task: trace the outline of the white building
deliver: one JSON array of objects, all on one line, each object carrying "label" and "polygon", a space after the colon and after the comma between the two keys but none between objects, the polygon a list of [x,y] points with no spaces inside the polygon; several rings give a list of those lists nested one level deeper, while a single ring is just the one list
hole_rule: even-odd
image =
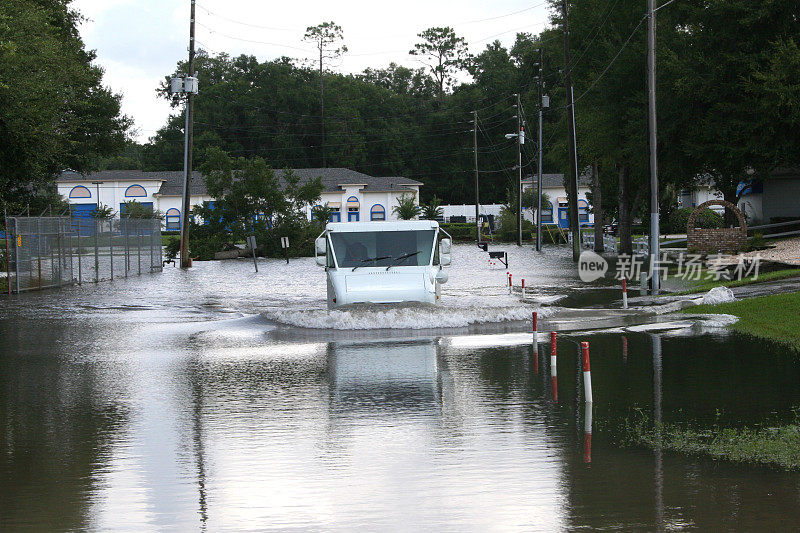
[{"label": "white building", "polygon": [[[548,203],[543,202],[542,209],[542,224],[556,224],[562,228],[569,228],[569,222],[567,193],[563,174],[542,174],[542,191],[550,198]],[[590,211],[590,203],[587,194],[591,192],[591,178],[588,174],[584,174],[579,177],[578,190],[578,197],[579,225],[590,225],[594,223],[594,215]],[[530,190],[536,191],[538,177],[534,175],[522,180],[523,192]],[[524,216],[535,223],[533,210],[524,210]]]},{"label": "white building", "polygon": [[[165,230],[180,230],[182,202],[183,171],[146,172],[135,170],[110,170],[83,174],[66,170],[57,180],[58,191],[70,204],[73,217],[90,217],[99,204],[111,207],[118,218],[126,202],[135,201],[165,214],[164,225]],[[401,177],[375,177],[344,168],[292,169],[302,184],[317,177],[321,179],[324,188],[319,205],[325,204],[337,211],[331,216],[331,221],[365,221],[398,219],[393,211],[398,204],[398,199],[404,194],[413,196],[418,205],[421,182]],[[190,203],[192,207],[214,200],[206,191],[204,180],[199,172],[193,172]],[[313,206],[307,206],[306,213],[310,219]],[[281,180],[283,172],[279,170],[275,172]]]}]

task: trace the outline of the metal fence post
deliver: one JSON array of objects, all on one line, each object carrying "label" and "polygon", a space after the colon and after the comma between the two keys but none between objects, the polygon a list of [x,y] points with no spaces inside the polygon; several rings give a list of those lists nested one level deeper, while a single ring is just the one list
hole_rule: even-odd
[{"label": "metal fence post", "polygon": [[78,218],[76,222],[78,230],[77,234],[78,240],[78,248],[77,252],[78,256],[78,271],[79,269],[78,278],[78,284],[82,286],[82,254],[83,250],[82,245],[82,232],[83,218]]},{"label": "metal fence post", "polygon": [[154,267],[153,262],[154,244],[154,240],[155,232],[153,231],[152,222],[156,219],[151,219],[150,222],[151,222],[149,230],[150,236],[149,240],[150,248],[150,265],[149,272],[152,273]]},{"label": "metal fence post", "polygon": [[99,282],[99,253],[98,234],[100,227],[101,222],[98,218],[94,218],[94,237],[95,259],[95,283]]},{"label": "metal fence post", "polygon": [[18,227],[19,229],[18,220],[14,217],[14,234],[15,266],[15,276],[16,294],[20,293],[19,265],[19,248],[18,244],[20,237],[18,234]]},{"label": "metal fence post", "polygon": [[160,221],[154,222],[156,226],[157,243],[158,255],[158,267],[160,272],[163,271],[163,247],[161,239],[161,228]]},{"label": "metal fence post", "polygon": [[110,240],[110,271],[111,279],[113,282],[114,276],[114,251],[113,247],[114,231],[114,220],[113,218],[109,220]]},{"label": "metal fence post", "polygon": [[65,231],[68,231],[67,235],[68,239],[69,261],[69,284],[71,285],[74,281],[74,266],[73,257],[72,234],[72,218],[71,215],[67,223],[69,224],[68,228],[65,228]]},{"label": "metal fence post", "polygon": [[141,241],[140,228],[138,222],[134,221],[134,225],[136,229],[137,256],[138,275],[141,275]]},{"label": "metal fence post", "polygon": [[61,287],[62,285],[62,273],[64,262],[64,258],[62,253],[61,238],[61,218],[57,219],[56,220],[57,239],[58,261],[58,286]]},{"label": "metal fence post", "polygon": [[130,266],[129,264],[130,260],[129,249],[129,236],[128,234],[129,230],[128,219],[122,218],[121,222],[124,234],[124,240],[125,252],[124,256],[125,264],[125,276],[127,279],[128,275]]},{"label": "metal fence post", "polygon": [[41,242],[42,238],[41,223],[41,218],[37,218],[37,255],[38,275],[38,279],[39,289],[43,288],[42,287],[41,261]]},{"label": "metal fence post", "polygon": [[8,242],[9,232],[8,227],[8,223],[7,214],[4,206],[4,222],[5,250],[6,268],[7,276],[6,278],[7,292],[9,296],[11,293],[11,285],[10,262],[11,260],[9,247]]}]

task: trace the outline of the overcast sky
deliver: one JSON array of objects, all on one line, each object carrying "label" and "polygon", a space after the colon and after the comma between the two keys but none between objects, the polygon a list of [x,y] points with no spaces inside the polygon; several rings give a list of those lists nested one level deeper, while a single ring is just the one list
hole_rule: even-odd
[{"label": "overcast sky", "polygon": [[[331,20],[342,26],[348,51],[335,70],[347,73],[360,72],[368,67],[381,68],[393,61],[408,66],[421,66],[408,52],[418,40],[417,34],[428,27],[449,25],[470,44],[470,52],[477,53],[496,38],[509,47],[518,32],[538,33],[547,25],[548,17],[545,0],[404,0],[396,2],[341,0],[304,0],[297,2],[269,2],[261,0],[196,0],[196,44],[212,53],[226,52],[232,55],[251,54],[264,61],[285,55],[298,58],[314,57],[309,45],[302,40],[306,27]],[[138,141],[145,141],[163,124],[171,110],[168,103],[155,97],[155,89],[162,78],[173,71],[177,62],[188,57],[189,0],[74,0],[73,5],[88,19],[80,28],[87,47],[96,50],[99,64],[105,69],[105,83],[115,91],[123,94],[123,112],[134,119]]]}]

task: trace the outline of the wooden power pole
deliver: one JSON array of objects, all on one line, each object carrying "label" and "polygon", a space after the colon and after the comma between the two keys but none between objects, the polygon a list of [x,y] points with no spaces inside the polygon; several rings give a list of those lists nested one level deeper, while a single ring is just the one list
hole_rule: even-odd
[{"label": "wooden power pole", "polygon": [[478,163],[477,140],[477,111],[473,111],[473,140],[474,162],[475,208],[477,242],[481,243],[481,226],[479,212],[479,176]]},{"label": "wooden power pole", "polygon": [[570,229],[572,236],[573,261],[578,262],[580,254],[580,235],[577,198],[578,192],[578,172],[575,123],[574,98],[571,80],[570,49],[570,42],[567,0],[563,0],[563,18],[565,69],[565,80],[568,118],[567,116],[569,161],[570,175],[566,182],[569,199],[569,207],[568,212]]},{"label": "wooden power pole", "polygon": [[[185,131],[184,170],[184,180],[182,210],[180,252],[180,268],[189,268],[189,214],[191,210],[190,196],[191,192],[192,160],[194,91],[186,91],[187,99]],[[195,0],[191,0],[190,21],[189,58],[187,77],[194,77],[195,43]]]}]

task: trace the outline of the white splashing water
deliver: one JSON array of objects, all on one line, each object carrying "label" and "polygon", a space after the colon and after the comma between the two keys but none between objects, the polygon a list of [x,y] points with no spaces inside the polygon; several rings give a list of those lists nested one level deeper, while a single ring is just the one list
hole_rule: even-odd
[{"label": "white splashing water", "polygon": [[[378,308],[371,306],[344,310],[283,310],[268,312],[267,318],[284,324],[307,328],[322,329],[353,330],[386,329],[424,329],[465,327],[472,324],[495,323],[530,320],[532,308],[527,306],[503,307],[468,307],[458,308],[438,306],[402,307]],[[548,309],[538,309],[540,317],[549,316],[552,311]]]},{"label": "white splashing water", "polygon": [[720,287],[715,287],[710,290],[703,296],[702,303],[712,305],[736,301],[734,294],[730,288],[719,286]]}]

